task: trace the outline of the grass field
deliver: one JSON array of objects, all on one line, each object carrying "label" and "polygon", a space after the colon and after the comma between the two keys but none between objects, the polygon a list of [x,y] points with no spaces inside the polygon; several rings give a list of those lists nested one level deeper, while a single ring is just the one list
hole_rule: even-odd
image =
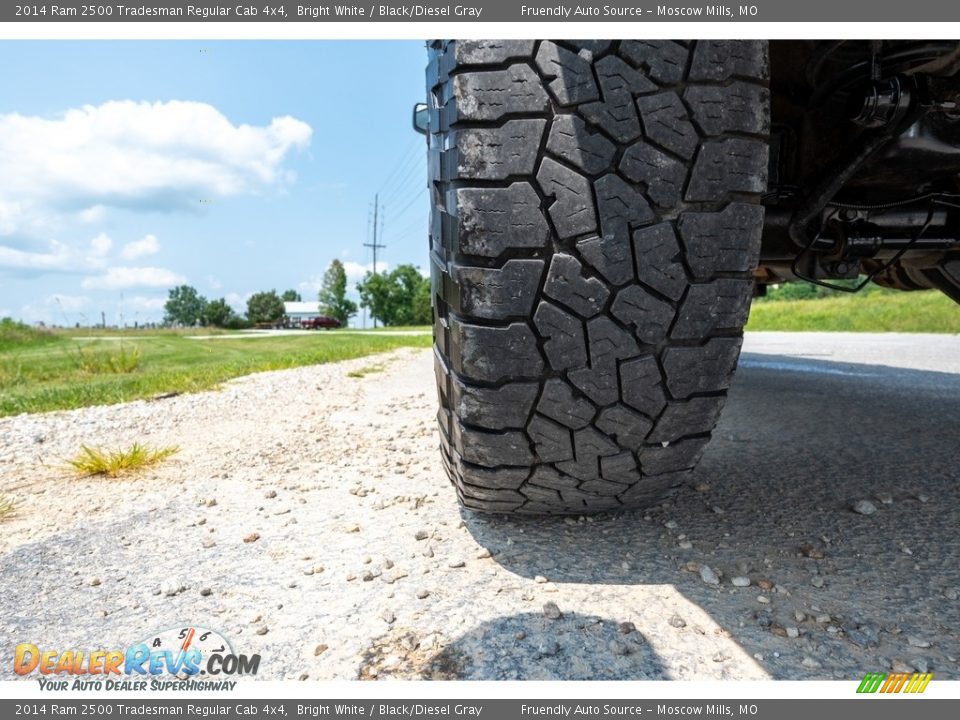
[{"label": "grass field", "polygon": [[782,300],[752,303],[747,331],[818,331],[960,333],[960,306],[938,291],[918,292],[876,292],[864,297],[845,295],[809,300]]},{"label": "grass field", "polygon": [[8,323],[0,324],[0,416],[117,403],[164,393],[191,392],[212,388],[229,379],[255,372],[340,361],[407,347],[427,348],[431,343],[431,335],[367,335],[330,332],[268,337],[191,340],[184,332],[132,331],[125,333],[47,332]]}]

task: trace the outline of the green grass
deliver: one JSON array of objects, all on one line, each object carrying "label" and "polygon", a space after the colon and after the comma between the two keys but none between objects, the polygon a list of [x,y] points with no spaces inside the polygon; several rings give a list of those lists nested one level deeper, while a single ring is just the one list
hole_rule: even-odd
[{"label": "green grass", "polygon": [[960,333],[960,306],[938,291],[917,292],[876,292],[864,297],[853,295],[838,295],[819,299],[763,301],[753,303],[747,331],[822,331],[936,333]]},{"label": "green grass", "polygon": [[4,317],[0,322],[0,353],[19,348],[40,345],[56,341],[56,337],[53,332],[28,326]]},{"label": "green grass", "polygon": [[[118,403],[159,394],[194,392],[212,388],[229,379],[256,372],[346,360],[407,347],[425,348],[431,345],[431,336],[338,334],[334,332],[247,338],[191,340],[181,332],[129,331],[136,340],[136,346],[126,340],[121,345],[116,335],[97,337],[71,332],[46,333],[0,347],[0,416]],[[77,360],[77,350],[82,346],[84,353],[115,359],[122,352],[132,353],[135,347],[138,355],[135,367],[128,372],[88,372]]]},{"label": "green grass", "polygon": [[80,476],[89,476],[102,475],[113,478],[122,474],[145,468],[159,463],[178,452],[179,448],[172,446],[155,449],[135,442],[129,449],[106,451],[101,449],[84,446],[76,457],[65,462]]}]

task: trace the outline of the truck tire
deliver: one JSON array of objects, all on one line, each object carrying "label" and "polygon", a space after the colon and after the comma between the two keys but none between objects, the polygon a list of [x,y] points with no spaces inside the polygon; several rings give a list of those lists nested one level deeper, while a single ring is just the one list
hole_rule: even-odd
[{"label": "truck tire", "polygon": [[435,354],[442,458],[463,506],[478,511],[527,514],[583,514],[646,506],[657,502],[696,465],[718,419],[738,359],[760,245],[768,159],[769,108],[767,44],[759,41],[505,41],[432,41],[427,72]]}]

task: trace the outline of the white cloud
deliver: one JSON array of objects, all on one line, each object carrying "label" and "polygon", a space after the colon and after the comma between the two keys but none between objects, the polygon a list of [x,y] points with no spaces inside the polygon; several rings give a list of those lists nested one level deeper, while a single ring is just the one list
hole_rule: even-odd
[{"label": "white cloud", "polygon": [[83,209],[77,216],[78,220],[83,223],[88,224],[99,222],[104,218],[106,208],[101,205],[95,205],[91,207]]},{"label": "white cloud", "polygon": [[154,235],[148,234],[142,238],[125,244],[120,253],[122,258],[128,260],[133,260],[148,255],[156,254],[160,249],[158,240]]},{"label": "white cloud", "polygon": [[206,279],[208,284],[209,288],[214,290],[218,290],[222,287],[222,283],[216,276],[208,275]]},{"label": "white cloud", "polygon": [[184,283],[187,279],[168,269],[155,267],[109,267],[103,275],[85,277],[80,284],[85,289],[119,290],[135,287],[163,287],[167,288]]},{"label": "white cloud", "polygon": [[253,192],[289,181],[293,176],[283,166],[290,151],[308,146],[313,131],[308,124],[288,116],[274,118],[267,126],[236,125],[210,104],[189,101],[143,102],[123,100],[71,109],[54,118],[0,113],[0,156],[5,166],[0,178],[0,234],[24,233],[38,235],[40,230],[49,231],[53,218],[67,215],[88,222],[102,218],[104,208],[114,207],[163,211],[199,209],[200,201]]},{"label": "white cloud", "polygon": [[167,299],[163,297],[155,297],[135,296],[127,300],[128,307],[133,310],[153,312],[163,309]]},{"label": "white cloud", "polygon": [[[349,281],[358,281],[362,279],[367,272],[372,272],[373,268],[373,263],[362,264],[352,261],[347,261],[343,263],[346,274]],[[381,261],[377,263],[377,273],[389,272],[390,268],[389,263]]]},{"label": "white cloud", "polygon": [[91,249],[94,254],[100,256],[106,255],[110,250],[113,244],[112,239],[104,233],[101,233],[91,240]]},{"label": "white cloud", "polygon": [[252,296],[253,292],[248,292],[243,294],[234,292],[226,294],[225,298],[226,302],[236,311],[241,313],[246,312],[248,299]]}]

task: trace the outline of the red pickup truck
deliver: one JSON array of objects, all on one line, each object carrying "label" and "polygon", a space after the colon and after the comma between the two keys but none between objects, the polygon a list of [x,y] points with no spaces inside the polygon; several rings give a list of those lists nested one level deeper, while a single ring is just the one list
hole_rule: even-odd
[{"label": "red pickup truck", "polygon": [[341,325],[337,319],[326,316],[318,316],[301,321],[301,328],[306,329],[324,329],[339,328]]}]

